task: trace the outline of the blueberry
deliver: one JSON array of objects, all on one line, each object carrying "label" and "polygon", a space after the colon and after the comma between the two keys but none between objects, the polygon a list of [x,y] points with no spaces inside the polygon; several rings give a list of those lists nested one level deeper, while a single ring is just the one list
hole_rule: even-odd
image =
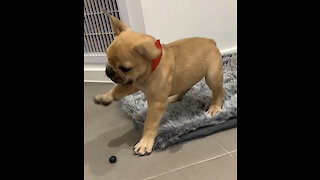
[{"label": "blueberry", "polygon": [[116,161],[116,157],[115,156],[111,156],[109,159],[110,164],[111,163],[115,163]]}]

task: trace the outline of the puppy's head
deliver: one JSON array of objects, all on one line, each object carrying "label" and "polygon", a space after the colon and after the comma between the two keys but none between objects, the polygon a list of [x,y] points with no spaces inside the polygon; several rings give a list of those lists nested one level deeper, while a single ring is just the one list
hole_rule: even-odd
[{"label": "puppy's head", "polygon": [[150,72],[152,60],[159,56],[161,52],[155,45],[156,38],[145,34],[133,32],[125,23],[115,17],[111,15],[104,9],[104,13],[111,19],[113,31],[115,32],[115,36],[114,40],[110,45],[106,51],[108,59],[108,63],[106,69],[106,74],[110,79],[116,83],[123,84],[129,84],[146,75]]}]

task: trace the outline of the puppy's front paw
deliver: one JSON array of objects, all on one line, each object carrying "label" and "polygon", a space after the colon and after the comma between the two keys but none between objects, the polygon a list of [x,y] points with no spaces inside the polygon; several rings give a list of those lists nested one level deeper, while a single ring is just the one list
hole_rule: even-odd
[{"label": "puppy's front paw", "polygon": [[215,115],[222,110],[221,107],[222,106],[209,106],[211,107],[207,110],[206,115],[213,116]]},{"label": "puppy's front paw", "polygon": [[104,95],[98,95],[94,97],[93,98],[94,103],[97,104],[101,104],[107,106],[111,104],[113,100],[113,98],[108,95],[102,94]]},{"label": "puppy's front paw", "polygon": [[143,138],[145,137],[141,138],[139,142],[135,145],[133,151],[134,149],[134,154],[142,156],[144,155],[148,155],[151,154],[154,143],[154,138]]}]

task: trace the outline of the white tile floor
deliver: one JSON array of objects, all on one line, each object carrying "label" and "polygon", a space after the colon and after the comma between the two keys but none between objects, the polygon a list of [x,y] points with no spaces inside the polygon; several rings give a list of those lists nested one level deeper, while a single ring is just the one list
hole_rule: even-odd
[{"label": "white tile floor", "polygon": [[[114,180],[127,179],[178,179],[214,179],[235,180],[237,172],[237,128],[232,129],[199,139],[172,146],[161,152],[153,152],[151,155],[143,157],[134,156],[132,149],[135,143],[137,143],[142,133],[134,129],[130,121],[125,117],[120,108],[118,103],[113,103],[107,107],[95,105],[92,100],[93,96],[104,92],[111,88],[114,84],[85,83],[84,87],[85,91],[84,102],[85,100],[85,143],[84,141],[85,152],[84,156],[85,162],[84,171],[85,169],[85,180],[102,180],[110,179]],[[113,164],[108,163],[108,158],[113,155],[117,156],[117,162]]]}]

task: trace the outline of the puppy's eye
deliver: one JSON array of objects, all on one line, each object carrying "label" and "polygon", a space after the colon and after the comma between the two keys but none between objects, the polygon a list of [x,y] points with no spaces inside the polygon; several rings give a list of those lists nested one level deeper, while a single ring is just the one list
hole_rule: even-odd
[{"label": "puppy's eye", "polygon": [[123,72],[128,72],[133,68],[125,68],[127,67],[120,66],[119,69]]}]

